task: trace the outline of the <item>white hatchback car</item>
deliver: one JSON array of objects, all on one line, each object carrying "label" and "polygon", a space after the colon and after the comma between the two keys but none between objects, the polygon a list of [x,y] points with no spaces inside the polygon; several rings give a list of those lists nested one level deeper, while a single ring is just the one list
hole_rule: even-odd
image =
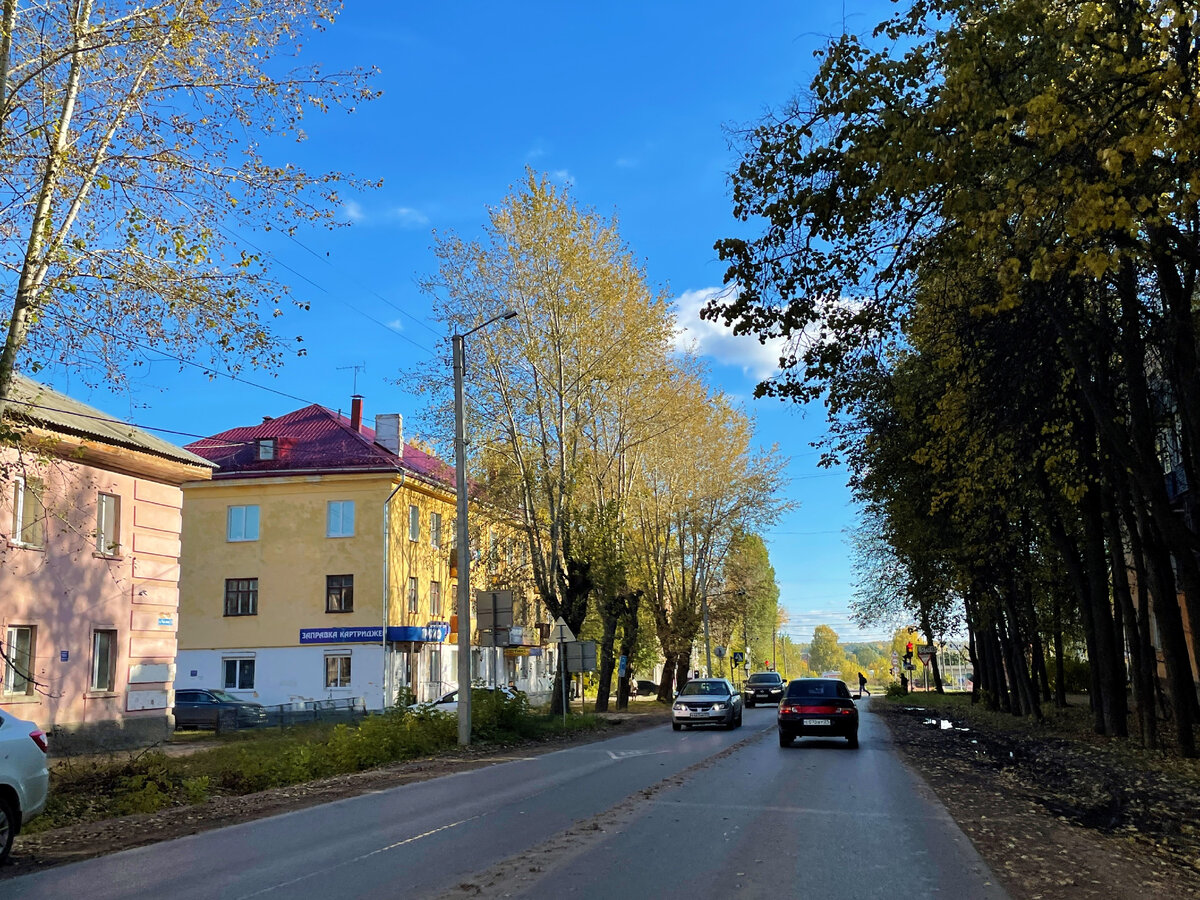
[{"label": "white hatchback car", "polygon": [[0,708],[0,864],[7,859],[15,837],[24,825],[43,811],[47,800],[49,777],[46,754],[47,748],[46,735],[35,723],[18,718]]}]

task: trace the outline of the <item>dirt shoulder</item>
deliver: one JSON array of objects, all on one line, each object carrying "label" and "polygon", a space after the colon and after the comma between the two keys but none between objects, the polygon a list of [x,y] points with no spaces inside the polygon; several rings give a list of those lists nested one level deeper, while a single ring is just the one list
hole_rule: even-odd
[{"label": "dirt shoulder", "polygon": [[1015,900],[1135,900],[1200,897],[1200,787],[1192,763],[1138,750],[1130,742],[1097,738],[1069,740],[1010,719],[1009,727],[967,707],[939,713],[917,707],[922,698],[913,695],[911,704],[879,700],[870,709],[885,721],[906,761],[926,780]]},{"label": "dirt shoulder", "polygon": [[386,767],[235,797],[217,797],[196,805],[171,808],[154,813],[121,817],[18,836],[8,865],[0,867],[0,881],[60,865],[270,816],[384,789],[502,763],[518,757],[527,758],[656,726],[666,722],[667,712],[654,710],[630,714],[608,714],[603,729],[540,741],[528,741],[501,746],[472,747],[441,755],[398,763]]}]

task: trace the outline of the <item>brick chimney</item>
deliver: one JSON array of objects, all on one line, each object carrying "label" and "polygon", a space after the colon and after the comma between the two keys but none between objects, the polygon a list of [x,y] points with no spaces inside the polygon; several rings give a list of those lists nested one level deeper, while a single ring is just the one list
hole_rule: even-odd
[{"label": "brick chimney", "polygon": [[399,457],[403,457],[402,418],[399,414],[381,414],[375,416],[375,442]]},{"label": "brick chimney", "polygon": [[352,395],[352,401],[350,423],[351,427],[356,433],[361,431],[362,419],[362,411],[363,397],[360,395]]}]

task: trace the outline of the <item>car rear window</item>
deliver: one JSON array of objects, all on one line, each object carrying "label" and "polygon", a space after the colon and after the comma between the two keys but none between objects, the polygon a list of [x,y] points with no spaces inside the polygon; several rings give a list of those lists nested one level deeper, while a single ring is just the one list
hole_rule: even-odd
[{"label": "car rear window", "polygon": [[789,699],[822,698],[849,698],[849,692],[842,683],[830,681],[826,682],[818,681],[811,682],[795,682],[789,685],[787,695]]}]

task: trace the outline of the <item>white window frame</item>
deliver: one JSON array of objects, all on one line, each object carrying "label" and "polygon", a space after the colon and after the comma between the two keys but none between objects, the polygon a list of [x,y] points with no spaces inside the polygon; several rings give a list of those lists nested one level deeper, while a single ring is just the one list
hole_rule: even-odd
[{"label": "white window frame", "polygon": [[96,550],[99,555],[114,557],[119,556],[121,551],[120,531],[121,517],[121,499],[120,495],[98,491],[97,502]]},{"label": "white window frame", "polygon": [[[35,548],[44,548],[46,536],[46,520],[44,500],[40,498],[34,485],[40,485],[44,496],[44,482],[36,478],[28,479],[24,476],[16,476],[14,480],[12,535],[10,541],[21,546]],[[40,509],[41,517],[30,519],[31,515],[36,516],[37,510],[31,512],[27,507],[26,498],[33,500]],[[26,533],[30,531],[33,525],[40,522],[36,540],[26,540]]]},{"label": "white window frame", "polygon": [[116,688],[115,678],[118,649],[118,634],[116,629],[95,629],[92,633],[92,658],[90,690],[94,692],[109,693],[114,692]]},{"label": "white window frame", "polygon": [[278,447],[276,438],[262,438],[257,440],[257,459],[261,461],[273,460],[277,458]]},{"label": "white window frame", "polygon": [[434,618],[440,618],[442,615],[442,602],[441,583],[438,581],[430,581],[430,616]]},{"label": "white window frame", "polygon": [[438,512],[430,512],[430,544],[435,549],[440,549],[442,541],[442,514]]},{"label": "white window frame", "polygon": [[409,540],[413,542],[418,542],[420,538],[420,511],[418,506],[414,505],[409,505]]},{"label": "white window frame", "polygon": [[[352,655],[348,653],[328,653],[324,655],[325,675],[325,688],[330,689],[348,688],[352,686]],[[332,671],[330,666],[331,660],[334,664]]]},{"label": "white window frame", "polygon": [[[22,625],[11,625],[6,628],[4,649],[7,658],[4,669],[3,693],[10,696],[31,695],[34,689],[33,669],[36,656],[36,626]],[[22,632],[27,633],[24,650],[18,646]],[[23,663],[25,671],[20,670]]]},{"label": "white window frame", "polygon": [[330,538],[338,538],[353,537],[355,528],[355,500],[332,500],[327,502],[327,525],[326,536]]},{"label": "white window frame", "polygon": [[415,614],[419,612],[419,579],[415,576],[410,576],[408,580],[408,613]]},{"label": "white window frame", "polygon": [[258,541],[260,533],[260,507],[256,503],[247,505],[232,505],[227,508],[227,542],[243,542]]},{"label": "white window frame", "polygon": [[[222,683],[223,689],[245,691],[254,690],[256,677],[256,658],[240,656],[238,657],[222,657]],[[246,671],[248,667],[249,676],[248,681],[243,677]],[[233,668],[233,679],[229,678],[231,664]]]}]

